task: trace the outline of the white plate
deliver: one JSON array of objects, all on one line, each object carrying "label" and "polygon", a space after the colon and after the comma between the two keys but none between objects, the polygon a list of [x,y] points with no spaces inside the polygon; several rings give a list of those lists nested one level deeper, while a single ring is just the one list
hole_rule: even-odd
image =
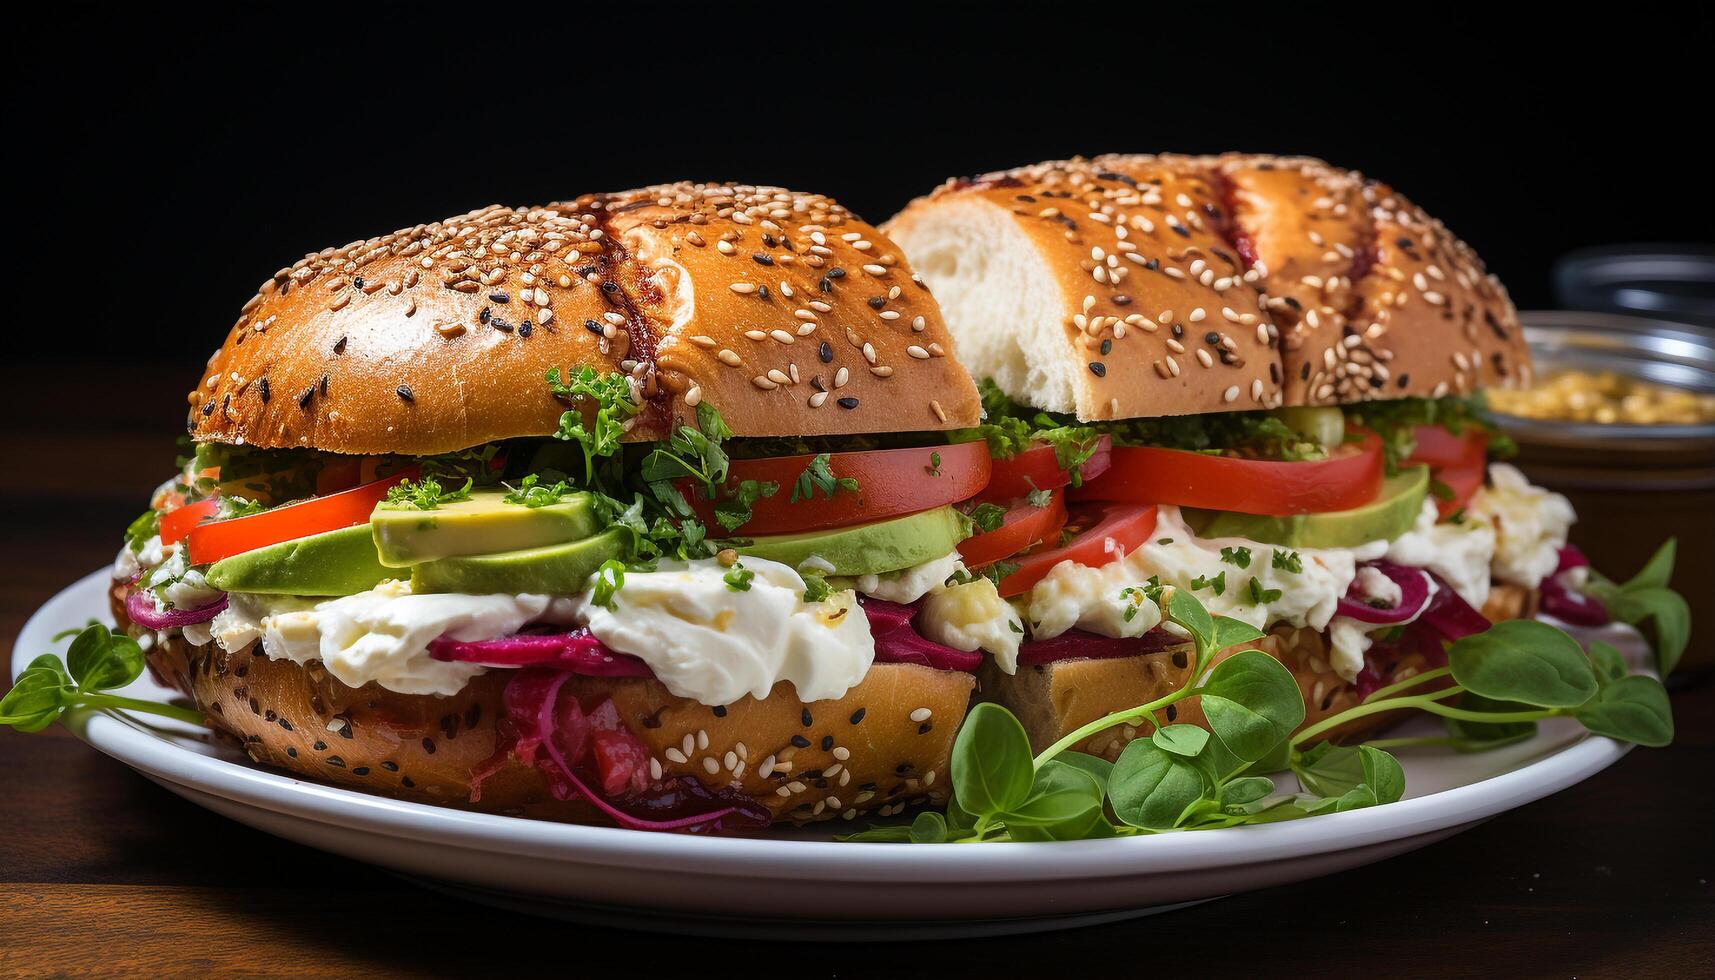
[{"label": "white plate", "polygon": [[[88,743],[195,803],[280,837],[381,866],[469,898],[537,913],[614,925],[726,936],[752,934],[778,939],[850,938],[854,932],[913,938],[1045,930],[1138,916],[1239,891],[1286,883],[1360,866],[1423,846],[1585,779],[1622,757],[1628,746],[1586,734],[1574,723],[1557,718],[1530,741],[1480,755],[1412,749],[1402,752],[1408,798],[1395,804],[1277,824],[1193,833],[1079,842],[974,846],[838,843],[831,837],[853,825],[825,825],[749,838],[707,838],[559,824],[425,806],[314,784],[254,767],[239,752],[191,726],[155,725],[120,713],[78,712],[66,721]],[[87,576],[49,601],[28,621],[15,646],[13,674],[41,652],[64,649],[49,638],[58,631],[106,616],[107,572]],[[1623,626],[1585,634],[1607,640],[1641,663],[1642,638]],[[152,699],[169,695],[145,676],[124,693]]]}]

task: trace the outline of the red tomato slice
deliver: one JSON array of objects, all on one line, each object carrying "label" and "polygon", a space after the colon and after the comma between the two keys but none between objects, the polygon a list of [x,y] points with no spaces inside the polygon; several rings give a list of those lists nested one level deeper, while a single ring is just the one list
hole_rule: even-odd
[{"label": "red tomato slice", "polygon": [[1009,597],[1023,593],[1042,579],[1060,562],[1068,560],[1095,567],[1114,561],[1146,543],[1154,532],[1157,520],[1157,509],[1154,504],[1113,503],[1073,506],[1068,518],[1068,527],[1083,528],[1068,544],[1024,556],[1018,559],[1018,569],[999,583],[998,589],[1000,596]]},{"label": "red tomato slice", "polygon": [[[981,496],[986,500],[997,502],[1010,501],[1024,496],[1033,490],[1057,489],[1072,484],[1071,473],[1060,468],[1053,447],[1044,445],[1023,451],[1009,459],[993,461],[990,481]],[[1087,461],[1079,468],[1082,482],[1089,482],[1108,470],[1111,464],[1112,441],[1110,437],[1102,436]]]},{"label": "red tomato slice", "polygon": [[316,492],[320,495],[329,494],[358,486],[362,481],[362,468],[365,461],[362,457],[345,457],[329,460],[316,475]]},{"label": "red tomato slice", "polygon": [[1020,501],[1007,512],[1000,527],[995,530],[978,534],[960,543],[957,550],[968,568],[978,568],[1045,542],[1056,542],[1060,531],[1066,521],[1066,511],[1062,493],[1053,493],[1048,506],[1036,507],[1026,500]]},{"label": "red tomato slice", "polygon": [[219,502],[218,497],[211,497],[202,501],[184,505],[163,514],[160,520],[159,530],[163,545],[174,544],[184,539],[192,529],[218,512]]},{"label": "red tomato slice", "polygon": [[1488,432],[1472,426],[1457,436],[1441,426],[1426,425],[1414,428],[1415,449],[1407,461],[1436,468],[1465,464],[1483,457],[1488,440]]},{"label": "red tomato slice", "polygon": [[1475,462],[1433,470],[1431,478],[1451,490],[1450,498],[1435,497],[1439,519],[1444,520],[1465,507],[1476,492],[1483,486],[1486,473],[1485,461],[1480,456]]},{"label": "red tomato slice", "polygon": [[1366,431],[1360,443],[1339,447],[1331,458],[1319,461],[1289,462],[1237,458],[1151,447],[1116,447],[1112,452],[1112,465],[1104,475],[1086,485],[1079,494],[1080,499],[1161,503],[1262,515],[1286,515],[1351,509],[1372,501],[1380,490],[1384,467],[1380,438]]},{"label": "red tomato slice", "polygon": [[406,471],[342,492],[280,507],[258,514],[198,525],[190,530],[187,541],[189,558],[193,565],[204,565],[275,543],[365,523],[392,486],[417,475],[416,466]]},{"label": "red tomato slice", "polygon": [[1450,498],[1435,497],[1440,519],[1445,519],[1464,507],[1483,484],[1486,473],[1486,450],[1489,433],[1474,427],[1461,434],[1456,435],[1439,426],[1419,426],[1413,431],[1417,447],[1407,462],[1428,465],[1432,468],[1432,478],[1453,491]]},{"label": "red tomato slice", "polygon": [[[838,489],[831,499],[820,489],[792,503],[794,485],[816,456],[812,455],[732,460],[726,488],[731,492],[744,480],[770,481],[779,485],[775,495],[755,501],[751,520],[738,530],[748,534],[791,533],[863,523],[934,508],[968,499],[983,489],[990,477],[991,460],[986,443],[977,441],[949,445],[830,454],[829,468],[835,479],[856,479],[858,490]],[[698,486],[688,479],[676,483],[702,522],[716,528],[715,501],[704,499]]]}]

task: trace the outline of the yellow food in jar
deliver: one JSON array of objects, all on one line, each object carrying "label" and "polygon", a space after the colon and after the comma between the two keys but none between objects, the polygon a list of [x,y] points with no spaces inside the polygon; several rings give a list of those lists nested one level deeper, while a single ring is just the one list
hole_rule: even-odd
[{"label": "yellow food in jar", "polygon": [[1491,409],[1514,416],[1544,420],[1614,424],[1691,424],[1715,421],[1715,396],[1639,380],[1613,372],[1591,372],[1568,370],[1552,374],[1525,390],[1492,390],[1487,395]]}]

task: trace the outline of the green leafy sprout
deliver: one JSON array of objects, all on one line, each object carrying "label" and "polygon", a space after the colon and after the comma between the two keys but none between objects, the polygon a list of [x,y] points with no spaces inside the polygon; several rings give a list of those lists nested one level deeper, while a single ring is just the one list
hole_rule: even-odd
[{"label": "green leafy sprout", "polygon": [[0,702],[0,723],[25,733],[41,731],[74,709],[122,709],[153,714],[193,724],[203,724],[202,713],[188,708],[105,693],[128,685],[139,677],[146,661],[140,645],[128,636],[111,632],[107,626],[92,621],[86,628],[58,633],[54,641],[72,637],[64,658],[49,652],[32,660]]},{"label": "green leafy sprout", "polygon": [[[1572,717],[1593,733],[1648,746],[1668,745],[1674,735],[1671,713],[1663,684],[1650,675],[1628,675],[1619,654],[1606,644],[1594,643],[1588,654],[1568,634],[1537,620],[1510,620],[1451,644],[1447,664],[1375,691],[1361,703],[1296,732],[1305,719],[1305,701],[1291,672],[1262,650],[1242,649],[1213,664],[1216,652],[1258,640],[1262,632],[1234,618],[1212,616],[1188,589],[1158,590],[1166,620],[1192,641],[1195,663],[1182,687],[1146,704],[1107,715],[1072,730],[1034,757],[1020,721],[999,704],[981,703],[970,712],[954,743],[950,772],[953,795],[945,815],[925,811],[908,827],[877,827],[846,838],[861,841],[959,842],[1071,840],[1217,828],[1272,822],[1395,802],[1405,794],[1404,771],[1389,749],[1431,743],[1473,752],[1528,738],[1544,717]],[[1322,737],[1359,717],[1410,708],[1440,715],[1448,724],[1449,736],[1377,740],[1354,746],[1336,745]],[[1093,735],[1121,725],[1142,729],[1112,763],[1072,749]],[[1157,722],[1159,712],[1194,696],[1209,727]],[[1280,794],[1270,774],[1291,770],[1300,792]]]}]

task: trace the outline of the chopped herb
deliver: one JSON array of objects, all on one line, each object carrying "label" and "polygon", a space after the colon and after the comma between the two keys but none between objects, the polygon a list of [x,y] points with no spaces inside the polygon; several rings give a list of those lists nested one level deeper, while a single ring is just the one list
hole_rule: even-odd
[{"label": "chopped herb", "polygon": [[612,610],[615,606],[615,595],[624,585],[626,565],[617,559],[609,559],[603,563],[595,574],[591,603]]},{"label": "chopped herb", "polygon": [[1250,566],[1252,554],[1248,547],[1239,546],[1237,547],[1222,547],[1220,556],[1222,561],[1236,566],[1242,569]]},{"label": "chopped herb", "polygon": [[1296,551],[1284,552],[1276,548],[1272,553],[1272,564],[1275,569],[1283,570],[1293,574],[1298,574],[1302,572],[1302,564],[1300,556]]},{"label": "chopped herb", "polygon": [[1190,588],[1195,591],[1211,588],[1216,596],[1223,595],[1225,588],[1225,570],[1213,578],[1209,578],[1200,575],[1192,580]]},{"label": "chopped herb", "polygon": [[772,481],[745,480],[740,482],[732,494],[715,505],[716,520],[728,532],[735,531],[752,518],[754,505],[758,500],[772,497],[779,491],[779,485]]},{"label": "chopped herb", "polygon": [[[595,480],[596,460],[613,456],[618,450],[626,422],[640,411],[641,407],[632,400],[631,383],[625,375],[617,373],[602,374],[587,365],[576,370],[566,382],[557,367],[548,369],[546,380],[553,396],[571,401],[575,407],[562,415],[556,437],[580,445],[584,458],[586,483]],[[580,407],[585,402],[594,406],[587,421]]]},{"label": "chopped herb", "polygon": [[160,513],[151,509],[144,512],[129,525],[125,533],[125,543],[133,553],[140,553],[148,540],[159,533]]},{"label": "chopped herb", "polygon": [[996,504],[984,502],[978,505],[968,515],[978,532],[991,532],[997,530],[1003,525],[1005,516],[1007,512],[1005,508]]},{"label": "chopped herb", "polygon": [[1033,489],[1026,495],[1031,506],[1038,508],[1045,508],[1051,504],[1053,496],[1053,490],[1043,490]]},{"label": "chopped herb", "polygon": [[723,576],[723,580],[730,591],[739,592],[749,591],[756,572],[746,569],[741,562],[734,564]]},{"label": "chopped herb", "polygon": [[1455,492],[1449,485],[1438,479],[1431,479],[1429,483],[1429,492],[1440,501],[1449,502],[1455,499]]},{"label": "chopped herb", "polygon": [[470,499],[473,480],[468,477],[462,486],[455,490],[444,490],[439,482],[433,478],[426,476],[416,481],[404,480],[389,489],[385,499],[388,504],[401,508],[427,511],[435,509],[442,504]]},{"label": "chopped herb", "polygon": [[815,456],[795,481],[789,503],[813,499],[814,491],[819,489],[827,499],[833,499],[840,490],[856,493],[861,489],[858,480],[851,478],[838,478],[833,474],[830,461],[832,454],[824,452]]},{"label": "chopped herb", "polygon": [[833,590],[823,575],[812,572],[800,572],[806,587],[801,600],[806,603],[819,603],[824,601],[832,594]]},{"label": "chopped herb", "polygon": [[550,485],[542,483],[538,474],[528,474],[515,487],[508,485],[508,493],[503,496],[504,502],[531,508],[547,506],[559,503],[564,497],[573,492],[571,486],[564,480],[559,480]]},{"label": "chopped herb", "polygon": [[930,466],[926,468],[930,476],[937,477],[941,475],[941,466],[942,460],[941,455],[937,452],[932,452],[930,459]]},{"label": "chopped herb", "polygon": [[1265,589],[1257,578],[1253,577],[1249,582],[1249,593],[1253,605],[1260,605],[1276,601],[1281,597],[1282,591],[1278,589]]}]

